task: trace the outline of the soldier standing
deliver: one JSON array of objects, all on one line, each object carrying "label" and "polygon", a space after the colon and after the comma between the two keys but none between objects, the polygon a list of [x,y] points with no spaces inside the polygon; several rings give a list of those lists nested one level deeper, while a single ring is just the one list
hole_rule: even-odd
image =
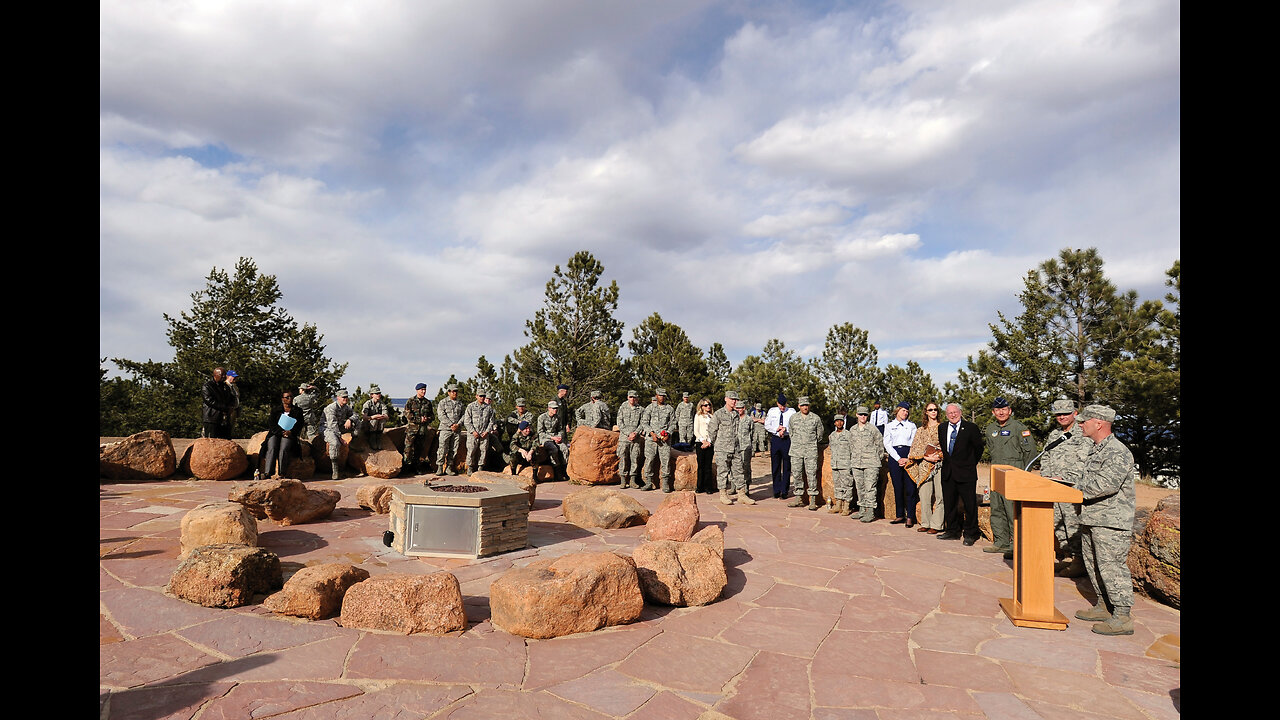
[{"label": "soldier standing", "polygon": [[[713,413],[709,423],[707,439],[703,444],[704,448],[713,447],[717,473],[717,483],[722,504],[732,505],[734,500],[728,495],[732,477],[736,478],[741,474],[737,467],[740,457],[738,452],[737,437],[738,415],[736,411],[737,393],[729,390],[724,397],[724,406]],[[734,488],[745,496],[745,489]]]},{"label": "soldier standing", "polygon": [[856,410],[857,420],[856,424],[848,430],[850,436],[851,446],[850,466],[854,484],[856,488],[861,522],[868,523],[875,521],[874,513],[878,503],[878,480],[882,456],[884,452],[882,433],[869,422],[869,409],[865,406],[858,406]]},{"label": "soldier standing", "polygon": [[[1073,486],[1078,485],[1087,455],[1093,444],[1083,433],[1077,420],[1077,411],[1073,401],[1066,399],[1058,399],[1051,405],[1051,412],[1058,426],[1051,431],[1047,438],[1044,452],[1041,458],[1041,474],[1046,477],[1054,478]],[[1078,577],[1085,574],[1085,569],[1081,558],[1079,528],[1080,505],[1071,503],[1054,503],[1055,534],[1059,555],[1070,560],[1055,565],[1055,574],[1065,577]],[[1068,438],[1061,442],[1057,442],[1069,434]]]},{"label": "soldier standing", "polygon": [[467,475],[473,474],[487,463],[489,438],[494,422],[492,406],[486,403],[487,391],[479,388],[476,392],[476,400],[467,406],[463,416],[463,424],[467,432]]},{"label": "soldier standing", "polygon": [[767,414],[762,407],[762,403],[756,402],[749,415],[754,424],[752,430],[753,445],[752,448],[754,452],[768,452],[768,433],[764,430],[764,425]]},{"label": "soldier standing", "polygon": [[294,405],[303,412],[304,427],[299,439],[311,442],[321,436],[322,406],[319,402],[316,385],[308,383],[298,385],[298,395],[295,399]]},{"label": "soldier standing", "polygon": [[794,496],[787,507],[798,507],[804,504],[804,495],[809,494],[808,509],[815,512],[818,508],[817,501],[820,480],[818,474],[818,445],[824,434],[823,425],[817,415],[810,412],[810,405],[808,396],[801,396],[798,400],[799,412],[791,417],[790,428],[791,445],[789,453],[792,467],[792,489]]},{"label": "soldier standing", "polygon": [[1127,562],[1131,541],[1136,502],[1134,483],[1134,463],[1131,451],[1111,433],[1116,411],[1107,406],[1089,404],[1078,416],[1083,433],[1094,443],[1087,456],[1080,483],[1077,487],[1083,496],[1079,528],[1084,565],[1097,598],[1093,608],[1076,612],[1077,619],[1098,621],[1092,627],[1093,632],[1105,635],[1132,635],[1134,630],[1130,612],[1133,602],[1132,578]]},{"label": "soldier standing", "polygon": [[[991,406],[995,421],[987,424],[984,430],[987,440],[992,465],[1002,464],[1011,465],[1023,471],[1037,453],[1036,444],[1029,429],[1018,420],[1011,417],[1012,410],[1004,397],[997,397]],[[993,545],[983,548],[983,552],[991,553],[1000,552],[1007,558],[1013,558],[1012,544],[1014,503],[999,492],[990,490],[990,519],[993,537]]]},{"label": "soldier standing", "polygon": [[536,418],[532,412],[526,409],[527,406],[526,399],[522,397],[518,397],[515,401],[515,409],[510,413],[506,419],[508,427],[508,432],[514,437],[520,422],[528,422],[531,426],[535,423]]},{"label": "soldier standing", "polygon": [[738,419],[737,432],[739,461],[737,465],[739,472],[738,477],[732,478],[738,490],[738,501],[747,505],[753,505],[757,503],[749,495],[752,478],[751,462],[752,458],[752,440],[754,428],[762,427],[746,413],[746,401],[740,397],[736,404]]},{"label": "soldier standing", "polygon": [[448,396],[440,401],[438,408],[439,425],[438,430],[439,443],[437,459],[437,473],[441,475],[457,475],[454,464],[460,442],[460,432],[462,428],[462,418],[466,407],[457,399],[458,389],[457,384],[452,384],[447,387]]},{"label": "soldier standing", "polygon": [[336,395],[335,400],[324,408],[325,426],[324,433],[331,465],[331,478],[335,480],[340,479],[339,460],[341,448],[344,443],[342,435],[346,431],[352,431],[354,427],[352,420],[354,412],[349,403],[349,392],[345,389],[340,389]]},{"label": "soldier standing", "polygon": [[642,426],[647,435],[645,443],[645,460],[643,468],[646,476],[642,490],[650,491],[656,488],[649,471],[655,457],[660,459],[660,482],[663,493],[672,493],[672,470],[670,440],[672,431],[676,429],[674,407],[666,403],[667,394],[664,388],[658,388],[653,401],[644,411],[642,418]]},{"label": "soldier standing", "polygon": [[539,442],[546,450],[549,460],[553,466],[556,480],[568,480],[567,469],[568,448],[565,442],[564,421],[558,414],[561,404],[556,400],[548,401],[546,412],[537,418],[536,430]]},{"label": "soldier standing", "polygon": [[404,414],[407,424],[404,441],[404,451],[402,466],[408,469],[414,475],[418,474],[419,457],[427,450],[427,436],[430,424],[434,419],[434,410],[432,402],[425,397],[426,383],[418,383],[415,387],[415,395],[406,402]]},{"label": "soldier standing", "polygon": [[621,406],[617,412],[615,429],[619,432],[617,454],[619,458],[619,471],[622,488],[640,487],[641,457],[641,450],[643,443],[643,434],[641,426],[643,410],[638,403],[638,393],[632,389],[627,391],[627,403]]},{"label": "soldier standing", "polygon": [[694,439],[693,430],[694,417],[696,409],[693,403],[689,402],[690,393],[685,390],[682,394],[683,400],[675,406],[676,430],[674,442],[683,443],[692,443]]},{"label": "soldier standing", "polygon": [[369,390],[370,398],[361,406],[360,434],[365,435],[367,443],[372,450],[380,450],[382,435],[389,414],[387,404],[384,400],[378,385],[371,383]]},{"label": "soldier standing", "polygon": [[834,502],[829,512],[836,513],[846,516],[851,514],[853,495],[852,455],[853,450],[852,433],[844,430],[845,416],[837,413],[833,419],[834,428],[828,439],[831,456],[831,462]]},{"label": "soldier standing", "polygon": [[590,393],[590,400],[579,407],[575,413],[578,426],[586,426],[601,429],[609,429],[612,424],[608,405],[601,400],[601,391],[593,389]]}]

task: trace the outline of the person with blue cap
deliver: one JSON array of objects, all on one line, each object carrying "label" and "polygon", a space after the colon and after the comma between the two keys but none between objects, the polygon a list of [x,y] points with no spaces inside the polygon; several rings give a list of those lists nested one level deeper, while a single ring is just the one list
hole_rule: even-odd
[{"label": "person with blue cap", "polygon": [[415,395],[406,402],[404,414],[407,423],[404,441],[404,450],[401,468],[407,469],[413,476],[419,473],[419,460],[423,459],[428,450],[428,432],[435,415],[432,401],[426,397],[426,384],[421,382],[415,385]]},{"label": "person with blue cap", "polygon": [[517,475],[523,467],[530,466],[534,467],[534,481],[537,481],[537,467],[545,463],[540,461],[545,455],[545,450],[539,445],[537,437],[533,435],[531,422],[522,419],[517,425],[516,430],[509,445],[510,457],[510,475]]}]

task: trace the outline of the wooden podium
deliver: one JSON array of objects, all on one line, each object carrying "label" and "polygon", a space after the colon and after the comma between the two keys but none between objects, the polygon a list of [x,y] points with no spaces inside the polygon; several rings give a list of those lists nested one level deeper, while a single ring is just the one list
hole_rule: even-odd
[{"label": "wooden podium", "polygon": [[1069,620],[1054,608],[1053,589],[1053,568],[1055,553],[1053,502],[1082,503],[1081,491],[1008,465],[992,465],[990,487],[1014,502],[1013,541],[1014,598],[1000,598],[999,603],[1014,626],[1065,630]]}]

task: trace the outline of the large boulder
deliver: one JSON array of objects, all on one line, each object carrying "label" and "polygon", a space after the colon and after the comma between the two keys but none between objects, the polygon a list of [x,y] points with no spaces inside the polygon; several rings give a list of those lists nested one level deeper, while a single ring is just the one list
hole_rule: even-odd
[{"label": "large boulder", "polygon": [[1140,531],[1136,532],[1128,557],[1128,562],[1135,586],[1139,591],[1160,602],[1180,608],[1180,493],[1174,493],[1160,500]]},{"label": "large boulder", "polygon": [[[696,453],[692,451],[683,451],[671,450],[673,469],[673,488],[677,491],[687,490],[696,492],[697,486],[697,460]],[[715,470],[713,461],[713,476]]]},{"label": "large boulder", "polygon": [[553,481],[555,477],[554,465],[539,465],[535,474],[534,466],[522,466],[517,476],[531,480],[534,484]]},{"label": "large boulder", "polygon": [[490,584],[490,604],[492,625],[513,634],[533,638],[547,638],[595,630],[603,627],[632,622],[640,616],[644,603],[635,566],[630,559],[606,552],[573,554],[536,560],[524,567],[510,570]]},{"label": "large boulder", "polygon": [[713,549],[722,559],[724,554],[724,533],[722,529],[719,525],[708,525],[693,535],[689,542],[699,543]]},{"label": "large boulder", "polygon": [[192,475],[199,480],[225,481],[240,477],[249,467],[248,457],[244,449],[234,441],[216,438],[202,438],[194,440],[190,450],[189,468]]},{"label": "large boulder", "polygon": [[722,554],[713,547],[699,542],[679,542],[668,539],[643,543],[634,550],[632,555],[643,595],[649,602],[677,606],[695,606],[710,603],[719,597],[727,582]]},{"label": "large boulder", "polygon": [[194,548],[174,571],[166,589],[167,593],[184,600],[208,607],[238,607],[249,603],[257,593],[265,594],[280,589],[284,583],[279,557],[266,549],[235,544],[217,544]]},{"label": "large boulder", "polygon": [[422,633],[437,635],[466,629],[466,622],[459,582],[454,575],[445,570],[425,575],[399,574],[382,575],[356,583],[348,588],[342,601],[339,623],[345,627],[399,632],[405,634]]},{"label": "large boulder", "polygon": [[345,593],[353,585],[370,578],[369,572],[354,565],[342,563],[327,563],[301,568],[284,584],[281,590],[267,597],[262,604],[265,608],[275,613],[317,620],[333,616],[340,611]]},{"label": "large boulder", "polygon": [[618,490],[598,487],[586,487],[571,493],[563,499],[561,507],[563,515],[567,521],[580,527],[622,528],[646,523],[650,515],[649,511],[635,499]]},{"label": "large boulder", "polygon": [[377,514],[388,514],[393,493],[394,484],[382,482],[374,482],[363,485],[357,489],[356,500],[359,506],[370,510]]},{"label": "large boulder", "polygon": [[[362,471],[372,477],[387,479],[398,477],[402,469],[402,454],[394,449],[384,449],[369,453],[365,456]],[[384,448],[389,444],[384,441]]]},{"label": "large boulder", "polygon": [[499,483],[518,487],[526,491],[529,497],[529,507],[532,508],[536,497],[536,482],[533,481],[532,474],[526,475],[522,474],[513,476],[509,473],[485,471],[478,471],[467,476],[467,480],[485,484]]},{"label": "large boulder", "polygon": [[648,539],[652,541],[661,540],[688,541],[692,536],[699,520],[699,511],[696,499],[696,493],[691,491],[678,491],[667,495],[646,522]]},{"label": "large boulder", "polygon": [[121,441],[100,446],[100,476],[115,480],[161,480],[173,474],[177,467],[177,460],[170,436],[162,430],[147,430],[130,436]]},{"label": "large boulder", "polygon": [[586,485],[597,485],[619,483],[619,460],[617,453],[619,433],[587,426],[580,426],[574,430],[569,449],[569,457],[567,472],[571,483]]},{"label": "large boulder", "polygon": [[236,544],[256,547],[258,535],[257,522],[253,515],[242,505],[234,502],[208,502],[195,507],[183,516],[180,526],[180,559],[186,558],[196,547],[220,544]]},{"label": "large boulder", "polygon": [[229,494],[229,500],[242,504],[258,519],[269,518],[281,525],[293,525],[320,520],[329,517],[342,495],[338,491],[327,489],[311,490],[302,481],[281,478],[235,484]]}]

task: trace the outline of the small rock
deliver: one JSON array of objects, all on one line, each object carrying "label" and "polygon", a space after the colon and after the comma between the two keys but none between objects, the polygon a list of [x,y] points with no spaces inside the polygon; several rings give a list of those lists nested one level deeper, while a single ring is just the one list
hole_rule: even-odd
[{"label": "small rock", "polygon": [[119,442],[100,446],[100,476],[115,480],[161,480],[173,474],[177,467],[177,460],[170,436],[166,432],[158,430],[148,430],[130,436]]},{"label": "small rock", "polygon": [[201,480],[218,481],[230,480],[242,475],[249,467],[248,455],[239,444],[233,441],[219,438],[199,438],[194,441],[190,450],[189,468],[194,477]]},{"label": "small rock", "polygon": [[1135,588],[1152,598],[1176,608],[1180,608],[1180,493],[1174,493],[1160,500],[1140,532],[1136,533],[1129,552],[1128,561]]},{"label": "small rock", "polygon": [[272,592],[281,588],[283,584],[282,570],[278,556],[266,549],[235,544],[217,544],[194,548],[186,559],[182,561],[172,575],[165,592],[181,599],[208,607],[238,607],[249,603],[255,594]]},{"label": "small rock", "polygon": [[377,514],[388,514],[392,497],[392,490],[394,484],[379,482],[363,484],[357,491],[356,500],[359,506],[370,510]]},{"label": "small rock", "polygon": [[[687,452],[683,451],[671,450],[673,469],[673,487],[675,491],[697,491],[697,462],[696,453],[691,451]],[[713,477],[715,472],[714,463],[713,464]]]},{"label": "small rock", "polygon": [[507,632],[529,638],[547,638],[595,630],[600,628],[634,621],[640,616],[644,603],[634,563],[630,559],[606,552],[578,553],[536,560],[524,567],[510,570],[490,584],[491,624]]},{"label": "small rock", "polygon": [[647,536],[650,541],[662,540],[687,541],[691,538],[699,520],[699,511],[696,500],[696,493],[689,491],[677,491],[666,496],[660,505],[647,521]]},{"label": "small rock", "polygon": [[582,527],[621,528],[646,523],[650,515],[649,511],[635,499],[618,490],[598,487],[587,487],[569,494],[563,499],[561,509],[566,521]]},{"label": "small rock", "polygon": [[715,550],[720,557],[723,558],[724,552],[724,533],[719,525],[709,525],[692,536],[690,542],[700,543]]},{"label": "small rock", "polygon": [[263,604],[265,608],[275,613],[307,618],[315,620],[331,617],[340,611],[345,593],[353,585],[369,578],[369,572],[354,565],[342,563],[327,563],[300,569],[285,583],[280,591],[267,597]]},{"label": "small rock", "polygon": [[458,579],[451,573],[440,571],[426,575],[394,574],[377,576],[354,584],[348,588],[342,601],[339,624],[346,627],[399,632],[405,634],[422,633],[437,635],[466,629],[466,621]]},{"label": "small rock", "polygon": [[235,484],[229,494],[229,500],[243,504],[257,519],[269,518],[281,525],[294,525],[324,519],[330,515],[341,497],[339,491],[327,489],[312,490],[306,487],[301,481],[281,478]]},{"label": "small rock", "polygon": [[187,512],[181,520],[180,552],[179,559],[185,559],[196,547],[220,544],[238,544],[252,547],[257,545],[258,532],[256,519],[243,505],[232,502],[208,502],[200,505]]},{"label": "small rock", "polygon": [[[367,454],[363,463],[363,472],[372,477],[387,479],[398,477],[402,469],[402,454],[394,450],[384,449]],[[384,446],[388,444],[384,438]]]},{"label": "small rock", "polygon": [[695,606],[710,603],[719,597],[727,583],[722,554],[702,543],[661,540],[640,544],[632,554],[642,591],[647,601],[676,606]]}]

